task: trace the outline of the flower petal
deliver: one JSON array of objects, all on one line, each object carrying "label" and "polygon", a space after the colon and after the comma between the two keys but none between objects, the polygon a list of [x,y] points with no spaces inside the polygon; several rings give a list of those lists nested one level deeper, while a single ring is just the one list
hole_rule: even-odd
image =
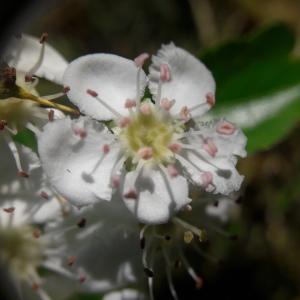
[{"label": "flower petal", "polygon": [[194,183],[202,185],[206,190],[218,194],[228,195],[235,191],[239,190],[244,177],[239,174],[236,169],[235,166],[237,162],[237,155],[244,157],[246,154],[245,148],[246,142],[246,138],[242,132],[232,124],[224,120],[220,120],[209,126],[197,127],[200,129],[198,134],[192,131],[185,141],[191,147],[180,154],[185,158],[185,160],[179,159]]},{"label": "flower petal", "polygon": [[[136,99],[137,95],[137,76],[138,70],[133,61],[116,55],[108,54],[91,54],[79,58],[71,62],[64,75],[63,83],[71,88],[68,94],[71,101],[84,113],[99,120],[109,120],[115,118],[115,115],[96,99],[87,93],[87,89],[94,91],[98,94],[100,99],[108,105],[114,110],[121,114],[125,115],[129,113],[125,106],[126,99]],[[146,74],[140,69],[140,90],[139,95],[142,96],[146,85]]]},{"label": "flower petal", "polygon": [[[4,58],[10,67],[13,67],[20,71],[25,73],[29,72],[39,59],[41,51],[42,45],[37,38],[32,36],[23,34],[21,38],[13,38],[10,43],[6,51]],[[45,47],[45,51],[42,63],[34,73],[36,75],[47,79],[56,83],[61,84],[63,74],[65,70],[68,65],[68,63],[62,55],[50,45],[46,43]]]},{"label": "flower petal", "polygon": [[103,297],[103,300],[144,300],[145,298],[143,294],[136,290],[127,288],[119,291],[114,291],[107,294]]},{"label": "flower petal", "polygon": [[201,61],[183,49],[177,47],[172,43],[162,46],[157,55],[152,57],[152,64],[149,69],[150,70],[149,79],[149,86],[151,93],[155,96],[157,95],[160,78],[160,66],[164,64],[168,65],[170,70],[170,80],[162,83],[161,98],[175,99],[176,101],[170,112],[173,114],[178,114],[182,108],[186,105],[189,109],[197,106],[198,108],[190,112],[193,117],[201,115],[208,110],[211,106],[209,97],[213,99],[215,92],[215,82],[211,73]]},{"label": "flower petal", "polygon": [[38,136],[38,146],[43,168],[51,183],[59,193],[75,205],[80,206],[91,204],[99,200],[111,200],[112,190],[110,184],[111,174],[119,155],[119,148],[115,145],[107,154],[103,150],[103,146],[111,144],[114,138],[110,132],[104,126],[86,118],[81,118],[71,121],[70,117],[48,123],[44,128],[43,133]]},{"label": "flower petal", "polygon": [[[172,215],[181,209],[191,201],[188,198],[188,185],[186,179],[182,176],[170,177],[167,173],[160,170],[148,169],[144,168],[143,172],[138,177],[134,183],[134,179],[136,176],[136,171],[134,171],[127,173],[124,184],[123,199],[128,208],[137,218],[140,222],[148,224],[157,224],[166,223]],[[137,199],[129,198],[128,196],[133,189],[137,192]]]}]

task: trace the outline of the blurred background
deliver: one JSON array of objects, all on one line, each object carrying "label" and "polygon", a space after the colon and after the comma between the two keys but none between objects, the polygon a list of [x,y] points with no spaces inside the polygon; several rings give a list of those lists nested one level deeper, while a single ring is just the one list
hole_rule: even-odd
[{"label": "blurred background", "polygon": [[[180,299],[217,299],[230,300],[241,299],[300,300],[300,83],[300,0],[163,0],[142,1],[138,0],[63,0],[48,2],[37,10],[32,7],[18,7],[15,11],[27,11],[23,18],[18,13],[18,27],[14,28],[15,32],[26,32],[38,36],[45,32],[49,32],[49,42],[59,50],[70,61],[86,53],[107,52],[131,58],[143,52],[156,53],[162,43],[172,42],[197,56],[212,70],[217,82],[217,103],[212,116],[224,115],[244,128],[249,140],[248,146],[249,156],[240,162],[239,169],[245,178],[242,195],[237,201],[242,204],[240,217],[226,223],[227,230],[238,233],[238,240],[232,241],[220,237],[207,244],[207,250],[222,260],[222,264],[213,264],[192,254],[194,262],[205,281],[202,290],[194,290],[194,284],[188,276],[180,274],[176,277],[176,285]],[[165,282],[158,282],[156,288],[157,299],[171,299]],[[75,295],[71,300],[100,299],[97,295]]]}]

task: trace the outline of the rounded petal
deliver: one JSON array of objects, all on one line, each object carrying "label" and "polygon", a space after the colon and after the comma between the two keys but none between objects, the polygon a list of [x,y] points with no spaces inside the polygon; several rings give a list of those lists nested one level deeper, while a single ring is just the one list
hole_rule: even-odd
[{"label": "rounded petal", "polygon": [[127,288],[119,291],[114,291],[107,294],[103,297],[103,300],[144,300],[145,298],[143,294],[136,290]]},{"label": "rounded petal", "polygon": [[110,145],[114,139],[113,135],[106,129],[106,127],[86,118],[81,118],[72,121],[69,117],[48,123],[44,128],[44,131],[38,137],[38,147],[40,156],[44,170],[50,182],[59,193],[73,204],[78,206],[82,206],[94,203],[99,200],[111,200],[112,188],[110,185],[111,174],[119,155],[119,149],[116,144],[107,154],[103,149],[103,145]]},{"label": "rounded petal", "polygon": [[[98,100],[87,93],[88,89],[96,92],[101,100],[111,107],[114,110],[123,115],[128,114],[128,110],[124,107],[126,99],[136,99],[137,95],[137,78],[138,70],[133,61],[116,55],[108,54],[91,54],[79,58],[71,62],[64,75],[63,81],[66,86],[70,87],[70,91],[68,92],[68,96],[73,103],[78,106],[82,112],[98,120],[109,120],[117,117]],[[142,96],[147,82],[145,73],[140,69],[140,96]]]},{"label": "rounded petal", "polygon": [[193,117],[200,116],[210,108],[212,104],[210,102],[214,102],[215,88],[215,82],[211,73],[201,61],[183,49],[176,47],[172,42],[168,45],[163,45],[156,56],[152,56],[152,64],[149,69],[150,70],[149,79],[149,87],[151,92],[155,97],[157,93],[160,79],[160,66],[164,64],[168,65],[170,70],[170,80],[162,82],[161,99],[165,98],[176,101],[170,112],[173,114],[178,114],[184,105],[190,108],[196,108],[190,112]]},{"label": "rounded petal", "polygon": [[[175,177],[170,176],[161,170],[144,169],[143,171],[138,177],[134,184],[134,179],[136,175],[134,171],[127,173],[124,184],[123,197],[125,204],[128,208],[137,218],[141,223],[150,224],[160,224],[165,223],[177,212],[189,203],[190,201],[188,197],[188,185],[186,179],[179,175]],[[137,197],[133,198],[128,196],[133,189],[137,193]]]},{"label": "rounded petal", "polygon": [[[9,66],[16,68],[18,71],[26,73],[30,71],[34,65],[38,62],[40,56],[42,45],[38,39],[32,36],[23,34],[21,38],[13,38],[10,43],[5,53],[4,59],[5,59]],[[63,74],[68,65],[68,63],[62,55],[50,45],[46,43],[45,47],[45,51],[42,63],[34,73],[36,75],[47,79],[56,83],[61,84]]]}]

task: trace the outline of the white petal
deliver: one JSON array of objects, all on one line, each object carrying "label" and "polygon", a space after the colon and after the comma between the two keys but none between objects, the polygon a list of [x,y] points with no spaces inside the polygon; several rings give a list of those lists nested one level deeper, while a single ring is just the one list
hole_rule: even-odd
[{"label": "white petal", "polygon": [[205,209],[206,213],[210,216],[214,217],[218,219],[222,222],[226,222],[232,217],[234,217],[238,215],[239,211],[239,207],[234,201],[234,200],[226,198],[222,198],[218,200],[218,205],[212,204],[207,205]]},{"label": "white petal", "polygon": [[[110,184],[110,176],[119,154],[119,149],[116,144],[107,154],[103,154],[103,145],[112,143],[114,138],[104,126],[86,118],[81,118],[71,121],[70,117],[48,123],[44,128],[43,133],[38,136],[38,146],[43,168],[51,183],[57,191],[74,205],[81,206],[94,203],[99,200],[111,200],[112,190]],[[82,130],[88,135],[82,139],[73,132],[79,129]]]},{"label": "white petal", "polygon": [[127,288],[129,289],[124,289],[120,291],[114,291],[107,294],[103,297],[103,300],[143,300],[145,299],[144,295],[143,295],[139,292],[137,290],[131,289]]},{"label": "white petal", "polygon": [[[65,85],[71,87],[68,95],[71,101],[84,113],[99,120],[107,120],[115,118],[115,115],[100,103],[97,99],[90,96],[86,91],[89,89],[97,92],[99,97],[108,105],[121,114],[125,115],[129,113],[124,106],[126,99],[136,99],[137,93],[137,74],[138,70],[133,61],[116,55],[108,54],[91,54],[79,58],[71,62],[64,75],[63,81]],[[141,70],[140,77],[140,96],[143,95],[144,89],[146,85],[146,74]]]},{"label": "white petal", "polygon": [[150,66],[149,83],[149,87],[152,94],[156,96],[158,89],[160,74],[160,64],[167,64],[169,67],[171,75],[171,80],[162,84],[161,98],[175,99],[176,101],[170,112],[173,114],[178,114],[183,106],[190,108],[203,104],[197,109],[191,112],[193,117],[201,115],[211,107],[207,102],[206,96],[209,94],[215,95],[215,82],[211,73],[201,61],[183,49],[176,47],[172,42],[171,44],[162,46],[157,55],[152,58],[152,65]]},{"label": "white petal", "polygon": [[[245,148],[246,148],[247,138],[242,131],[242,130],[233,124],[223,119],[221,119],[216,122],[211,123],[211,125],[207,126],[198,126],[197,129],[202,131],[202,136],[205,138],[211,138],[214,142],[218,150],[217,157],[227,157],[229,158],[235,155],[242,157],[245,157],[247,154]],[[225,122],[231,124],[235,127],[235,131],[232,134],[226,135],[218,133],[216,129],[220,123]]]},{"label": "white petal", "polygon": [[[165,223],[177,212],[190,202],[188,198],[188,185],[185,178],[179,175],[172,178],[167,173],[160,170],[153,170],[144,168],[143,172],[139,176],[134,184],[132,179],[136,176],[135,171],[130,172],[126,175],[124,185],[123,198],[125,204],[128,208],[137,218],[141,222],[147,224],[158,224]],[[137,191],[137,199],[128,198],[125,195],[133,189]]]},{"label": "white petal", "polygon": [[[23,34],[21,38],[13,38],[10,43],[5,53],[4,57],[9,66],[14,67],[19,71],[27,73],[35,65],[39,58],[42,45],[40,44],[39,39],[35,38],[35,37]],[[34,74],[40,77],[43,77],[49,80],[60,84],[62,81],[62,77],[65,70],[68,65],[68,63],[62,55],[50,45],[46,43],[45,48],[45,52],[42,64]]]}]

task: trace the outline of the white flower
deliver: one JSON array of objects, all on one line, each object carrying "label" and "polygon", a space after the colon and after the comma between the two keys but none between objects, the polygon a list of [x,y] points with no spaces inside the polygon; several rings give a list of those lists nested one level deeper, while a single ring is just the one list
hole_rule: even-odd
[{"label": "white flower", "polygon": [[28,177],[28,170],[24,170],[19,156],[18,147],[14,141],[13,136],[22,130],[26,128],[36,132],[50,119],[62,117],[62,113],[56,109],[50,110],[40,107],[40,104],[62,109],[65,107],[50,101],[65,94],[65,91],[51,95],[40,97],[35,89],[39,80],[37,76],[47,79],[56,83],[61,84],[62,77],[68,63],[56,50],[46,43],[47,35],[44,33],[40,39],[25,35],[11,40],[3,56],[3,60],[7,63],[8,67],[3,68],[0,73],[2,86],[0,104],[0,137],[5,139],[14,157],[18,171],[18,176]]},{"label": "white flower", "polygon": [[157,56],[153,56],[149,77],[149,87],[155,103],[146,98],[142,100],[148,79],[142,69],[143,62],[149,55],[143,54],[133,61],[112,54],[96,54],[80,57],[70,64],[63,77],[64,84],[70,87],[68,94],[70,100],[80,108],[81,112],[99,121],[115,120],[101,124],[94,120],[84,117],[74,120],[67,118],[47,124],[38,139],[39,151],[44,169],[53,185],[64,197],[77,206],[83,206],[102,200],[110,200],[114,189],[119,189],[125,204],[134,214],[140,222],[148,224],[166,223],[174,214],[190,203],[188,188],[189,183],[212,193],[228,195],[240,188],[243,177],[239,175],[235,167],[237,160],[236,156],[245,156],[246,136],[233,124],[224,120],[213,121],[206,126],[201,126],[193,121],[212,107],[215,102],[215,82],[211,74],[199,60],[184,50],[172,44],[162,47]]},{"label": "white flower", "polygon": [[[137,275],[142,272],[142,268],[137,266],[140,260],[138,241],[139,228],[134,218],[124,206],[112,207],[114,203],[98,203],[97,210],[87,207],[79,212],[71,210],[67,202],[52,189],[42,171],[37,155],[25,147],[20,148],[24,165],[30,172],[31,176],[28,178],[16,177],[12,160],[6,159],[10,153],[6,144],[0,142],[0,155],[3,160],[1,164],[5,171],[5,176],[0,177],[0,261],[9,271],[14,280],[23,286],[24,298],[32,299],[35,294],[42,300],[57,299],[63,299],[63,295],[69,295],[75,291],[106,292],[114,288],[125,288],[129,284],[134,285],[137,280]],[[51,287],[54,281],[53,276],[42,276],[39,272],[40,268],[45,268],[59,278],[55,288]],[[114,226],[121,215],[123,221],[122,226]],[[120,252],[116,244],[123,249]]]}]

